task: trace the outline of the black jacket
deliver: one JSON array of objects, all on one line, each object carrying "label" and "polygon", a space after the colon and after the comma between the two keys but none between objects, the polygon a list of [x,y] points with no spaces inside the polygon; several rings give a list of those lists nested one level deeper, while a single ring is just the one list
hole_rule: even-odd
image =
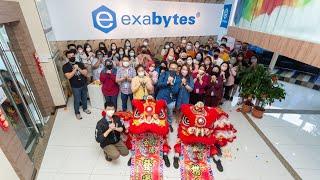
[{"label": "black jacket", "polygon": [[[108,145],[111,144],[115,144],[119,142],[121,133],[117,131],[111,131],[106,138],[102,135],[109,129],[109,121],[105,118],[103,118],[97,122],[95,133],[95,138],[98,143],[100,143],[100,147],[103,148]],[[123,124],[118,116],[113,116],[113,119],[117,127],[122,127],[123,129],[124,132],[125,130],[124,124]]]}]

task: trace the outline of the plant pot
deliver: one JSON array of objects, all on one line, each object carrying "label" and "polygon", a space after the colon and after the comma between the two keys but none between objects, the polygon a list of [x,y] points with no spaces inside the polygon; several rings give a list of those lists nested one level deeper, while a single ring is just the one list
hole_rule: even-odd
[{"label": "plant pot", "polygon": [[263,116],[265,109],[258,106],[254,106],[252,110],[252,115],[257,118],[261,119]]},{"label": "plant pot", "polygon": [[252,107],[252,103],[250,102],[244,102],[242,105],[242,106],[241,110],[242,108],[242,112],[247,113],[251,111]]}]

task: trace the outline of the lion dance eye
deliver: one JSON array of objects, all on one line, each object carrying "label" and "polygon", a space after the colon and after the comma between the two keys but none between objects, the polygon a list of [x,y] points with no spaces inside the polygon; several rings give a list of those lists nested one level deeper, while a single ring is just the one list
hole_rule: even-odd
[{"label": "lion dance eye", "polygon": [[165,117],[165,113],[163,109],[161,109],[159,114],[159,118],[162,119],[166,118]]},{"label": "lion dance eye", "polygon": [[189,126],[190,124],[189,119],[185,116],[182,117],[182,122],[184,126]]},{"label": "lion dance eye", "polygon": [[138,110],[135,110],[134,115],[135,118],[140,118],[140,114]]}]

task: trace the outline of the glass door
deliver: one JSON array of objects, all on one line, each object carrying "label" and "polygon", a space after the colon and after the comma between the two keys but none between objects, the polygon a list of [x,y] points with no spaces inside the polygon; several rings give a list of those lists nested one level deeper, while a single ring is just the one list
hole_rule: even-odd
[{"label": "glass door", "polygon": [[4,112],[5,112],[22,143],[25,147],[27,153],[32,153],[33,148],[37,141],[37,139],[41,133],[40,133],[43,126],[43,118],[38,107],[28,81],[24,77],[21,71],[19,63],[10,47],[9,39],[5,30],[5,26],[3,24],[0,28],[0,75],[1,87],[3,91],[7,98],[1,105]]}]

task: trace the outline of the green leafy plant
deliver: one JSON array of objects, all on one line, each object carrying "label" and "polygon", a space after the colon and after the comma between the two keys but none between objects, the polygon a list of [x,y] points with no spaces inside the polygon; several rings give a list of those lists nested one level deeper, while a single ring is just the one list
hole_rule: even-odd
[{"label": "green leafy plant", "polygon": [[242,96],[245,97],[249,95],[251,95],[255,100],[256,98],[256,107],[261,110],[263,111],[266,105],[270,105],[276,100],[282,101],[281,100],[285,99],[286,94],[282,84],[278,83],[276,76],[271,74],[263,65],[257,65],[257,66],[244,69],[241,73],[243,73],[241,79],[240,83],[241,91],[240,91]]}]

